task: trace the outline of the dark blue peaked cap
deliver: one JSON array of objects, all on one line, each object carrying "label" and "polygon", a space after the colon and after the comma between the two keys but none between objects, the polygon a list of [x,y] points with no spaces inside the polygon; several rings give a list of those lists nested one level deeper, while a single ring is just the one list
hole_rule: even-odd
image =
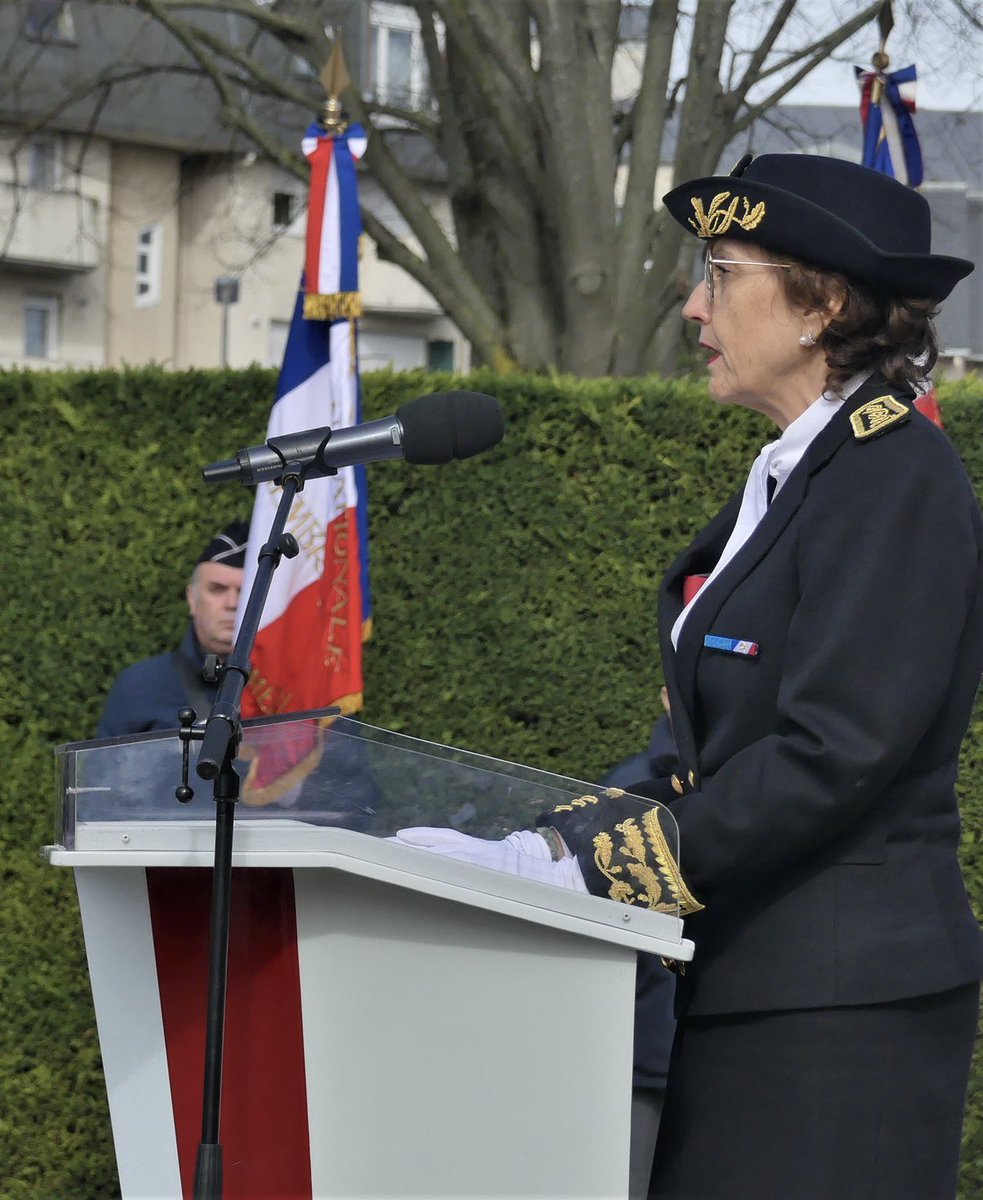
[{"label": "dark blue peaked cap", "polygon": [[975,267],[967,259],[931,254],[931,219],[929,205],[922,195],[889,176],[844,160],[815,155],[769,154],[754,158],[747,154],[730,175],[701,178],[679,185],[662,198],[671,215],[689,232],[703,239],[721,237],[746,242],[845,274],[875,291],[903,297],[942,299]]},{"label": "dark blue peaked cap", "polygon": [[198,562],[216,562],[235,568],[243,568],[245,564],[245,555],[249,533],[249,523],[242,520],[234,520],[224,530],[215,534],[201,552]]}]

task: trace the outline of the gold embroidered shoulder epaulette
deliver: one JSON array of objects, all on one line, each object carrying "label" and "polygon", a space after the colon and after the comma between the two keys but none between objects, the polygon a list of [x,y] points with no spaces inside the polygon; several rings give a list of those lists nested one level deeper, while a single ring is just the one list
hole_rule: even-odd
[{"label": "gold embroidered shoulder epaulette", "polygon": [[911,415],[911,407],[893,396],[885,395],[866,402],[859,407],[849,416],[855,439],[862,441],[874,438],[908,421]]}]

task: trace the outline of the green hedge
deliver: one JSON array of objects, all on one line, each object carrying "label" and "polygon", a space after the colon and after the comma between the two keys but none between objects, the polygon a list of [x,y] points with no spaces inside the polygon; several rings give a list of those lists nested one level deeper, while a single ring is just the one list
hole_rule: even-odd
[{"label": "green hedge", "polygon": [[[366,721],[588,779],[645,744],[655,714],[661,677],[655,619],[657,584],[666,564],[737,486],[770,427],[752,414],[711,404],[700,381],[596,380],[476,375],[453,383],[501,397],[509,429],[504,444],[482,458],[437,469],[388,462],[371,468],[370,491],[375,633],[366,650]],[[93,1199],[118,1196],[105,1095],[73,888],[69,873],[46,867],[37,851],[52,836],[53,745],[92,734],[110,682],[120,666],[175,645],[184,624],[183,588],[190,565],[209,534],[236,513],[248,515],[252,494],[236,485],[205,488],[199,467],[263,439],[274,375],[259,369],[246,372],[0,373],[0,523],[5,539],[0,660],[0,856],[4,918],[0,954],[0,1192],[5,1198]],[[983,718],[976,719],[967,743],[962,781],[966,866],[974,900],[983,912]],[[983,381],[972,380],[941,391],[946,425],[983,494]],[[447,377],[381,373],[365,378],[366,417],[386,415],[409,397],[449,385]],[[974,1075],[963,1168],[963,1200],[983,1194],[983,1063]]]}]

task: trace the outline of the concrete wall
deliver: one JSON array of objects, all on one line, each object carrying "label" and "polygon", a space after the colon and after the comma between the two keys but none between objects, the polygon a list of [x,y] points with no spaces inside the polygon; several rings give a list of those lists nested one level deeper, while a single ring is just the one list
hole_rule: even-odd
[{"label": "concrete wall", "polygon": [[[244,160],[207,160],[186,169],[181,204],[183,234],[180,257],[181,300],[178,359],[181,366],[218,366],[222,360],[224,307],[215,300],[215,280],[220,276],[237,276],[240,281],[238,303],[228,306],[227,354],[229,366],[240,367],[256,362],[272,365],[271,349],[277,342],[277,325],[290,321],[303,263],[304,214],[301,208],[302,184],[271,165],[247,156]],[[286,229],[273,225],[273,196],[276,191],[295,194],[298,216]]]},{"label": "concrete wall", "polygon": [[[157,363],[170,367],[179,365],[176,352],[177,313],[180,303],[178,264],[181,233],[179,206],[181,187],[181,155],[176,151],[116,144],[112,156],[112,206],[108,252],[109,278],[107,297],[107,362],[111,365]],[[139,231],[153,227],[159,231],[159,285],[155,299],[143,303],[136,292]]]},{"label": "concrete wall", "polygon": [[[427,343],[435,341],[452,342],[454,370],[468,370],[471,362],[470,345],[457,327],[442,311],[438,303],[422,285],[395,264],[381,260],[374,242],[365,236],[360,261],[360,281],[366,312],[361,328],[366,339],[375,350],[366,355],[365,369],[386,364],[373,358],[372,354],[384,349],[385,338],[393,337],[393,366],[404,365],[396,339],[415,339],[422,357],[412,365],[427,365]],[[396,209],[371,178],[362,177],[360,184],[360,200],[417,254],[421,251],[420,245]],[[433,216],[453,241],[451,208],[446,193],[436,188],[424,188],[421,193]]]}]

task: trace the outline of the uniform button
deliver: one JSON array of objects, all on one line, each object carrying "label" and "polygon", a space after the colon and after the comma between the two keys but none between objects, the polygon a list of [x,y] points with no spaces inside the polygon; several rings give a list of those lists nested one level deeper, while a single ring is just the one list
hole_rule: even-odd
[{"label": "uniform button", "polygon": [[697,784],[697,778],[695,772],[691,770],[688,775],[688,781],[691,788],[696,788]]},{"label": "uniform button", "polygon": [[673,788],[679,795],[684,795],[684,784],[677,774],[673,774],[670,781]]}]

